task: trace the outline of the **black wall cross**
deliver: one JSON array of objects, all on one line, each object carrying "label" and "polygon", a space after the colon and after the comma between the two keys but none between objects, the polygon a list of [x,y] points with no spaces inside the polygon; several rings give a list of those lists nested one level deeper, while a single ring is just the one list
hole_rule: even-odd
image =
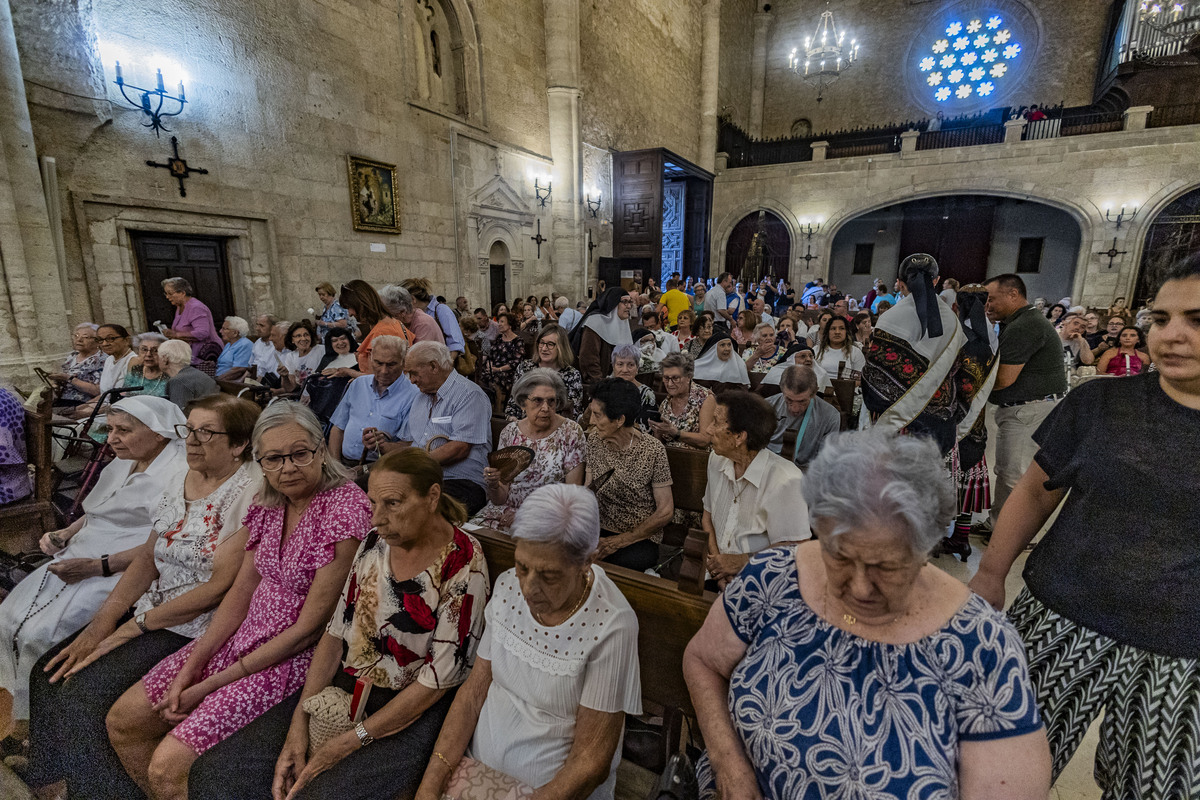
[{"label": "black wall cross", "polygon": [[1110,270],[1113,266],[1113,262],[1117,256],[1126,254],[1129,251],[1121,251],[1116,249],[1117,238],[1114,237],[1113,243],[1109,250],[1096,253],[1096,255],[1103,256],[1108,256],[1109,260],[1107,267]]},{"label": "black wall cross", "polygon": [[810,264],[812,260],[819,260],[820,256],[813,255],[811,252],[811,245],[809,245],[806,255],[799,257],[806,261],[806,273],[808,270]]},{"label": "black wall cross", "polygon": [[187,161],[179,157],[178,141],[176,137],[172,135],[171,140],[174,155],[164,164],[149,160],[145,161],[148,166],[167,169],[173,177],[178,180],[180,197],[186,197],[186,189],[183,181],[193,173],[200,174],[209,174],[207,169],[188,167]]},{"label": "black wall cross", "polygon": [[540,260],[540,248],[542,244],[549,240],[541,236],[540,229],[540,219],[537,220],[537,232],[536,236],[528,237],[537,243],[537,256]]}]

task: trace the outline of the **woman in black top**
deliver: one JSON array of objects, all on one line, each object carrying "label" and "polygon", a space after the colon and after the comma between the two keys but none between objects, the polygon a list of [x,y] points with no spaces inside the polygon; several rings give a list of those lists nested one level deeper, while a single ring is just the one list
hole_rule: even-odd
[{"label": "woman in black top", "polygon": [[1200,797],[1200,590],[1200,470],[1196,455],[1200,445],[1200,258],[1198,253],[1172,269],[1155,297],[1148,349],[1158,370],[1127,378],[1091,381],[1070,392],[1033,435],[1041,450],[1006,502],[971,588],[1000,609],[1004,603],[1004,579],[1015,560],[1066,496],[1062,512],[1029,557],[1023,575],[1026,585],[1008,613],[1025,642],[1033,682],[1047,727],[1056,777],[1067,764],[1093,719],[1104,709],[1095,773],[1106,798],[1157,800]]}]

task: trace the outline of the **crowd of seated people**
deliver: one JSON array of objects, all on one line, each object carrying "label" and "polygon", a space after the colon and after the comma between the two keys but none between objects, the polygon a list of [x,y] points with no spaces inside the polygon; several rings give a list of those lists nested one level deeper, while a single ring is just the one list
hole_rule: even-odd
[{"label": "crowd of seated people", "polygon": [[[0,658],[0,718],[27,723],[29,785],[64,783],[70,797],[454,798],[467,782],[506,779],[553,796],[612,798],[626,716],[642,714],[637,615],[603,565],[655,572],[665,564],[664,530],[677,518],[672,460],[686,453],[706,466],[700,529],[706,538],[701,569],[716,600],[681,663],[706,747],[698,769],[701,796],[782,798],[844,789],[849,775],[884,769],[876,789],[892,797],[917,790],[976,796],[1043,797],[1074,746],[1053,716],[1061,689],[1030,677],[1040,666],[1024,655],[1050,611],[1023,595],[1018,629],[989,605],[1029,526],[1008,513],[995,530],[1007,549],[990,554],[980,596],[930,563],[959,507],[940,451],[921,436],[851,432],[829,379],[858,379],[886,288],[859,303],[822,284],[805,287],[806,303],[783,285],[722,286],[734,324],[714,326],[715,311],[689,308],[702,290],[671,279],[664,294],[614,286],[583,310],[551,294],[487,311],[435,297],[428,283],[318,285],[323,308],[317,320],[255,317],[256,343],[242,317],[225,317],[219,333],[225,348],[212,360],[190,287],[163,283],[178,312],[172,328],[135,337],[119,324],[80,325],[58,373],[58,406],[78,415],[113,385],[140,389],[106,408],[112,460],[87,498],[82,519],[42,538],[52,562],[29,575],[0,605],[0,627],[14,647]],[[1200,348],[1185,327],[1186,303],[1163,296],[1156,306],[1153,333],[1065,305],[1056,321],[1066,360],[1144,385],[1163,377],[1162,402],[1191,409]],[[1048,460],[1030,469],[1047,471],[1011,501],[1036,517],[1080,478],[1076,468]],[[516,567],[491,577],[474,525],[511,536]],[[904,714],[865,715],[852,711],[897,677],[930,690],[896,690]],[[304,404],[315,381],[346,383],[327,427]],[[233,392],[248,377],[276,384],[265,410]],[[511,476],[489,454],[512,447],[528,452],[528,464]],[[959,656],[953,676],[926,642],[936,634]],[[822,747],[829,769],[788,756]],[[1200,278],[1181,272],[1175,292],[1193,291]],[[1094,429],[1079,422],[1076,445],[1085,446]],[[781,705],[766,700],[783,692],[803,701]],[[1168,501],[1154,482],[1145,503]],[[1146,647],[1132,631],[1121,647]],[[1128,746],[1153,747],[1147,732]],[[1171,508],[1176,524],[1195,512]]]}]

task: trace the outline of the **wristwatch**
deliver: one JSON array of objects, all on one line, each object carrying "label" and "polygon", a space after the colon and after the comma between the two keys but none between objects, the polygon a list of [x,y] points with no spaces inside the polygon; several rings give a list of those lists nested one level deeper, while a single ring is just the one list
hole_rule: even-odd
[{"label": "wristwatch", "polygon": [[149,630],[145,623],[147,612],[143,612],[134,616],[133,620],[142,634],[147,634]]},{"label": "wristwatch", "polygon": [[367,731],[363,723],[359,722],[355,727],[354,730],[360,742],[360,747],[365,747],[374,741],[374,738]]}]

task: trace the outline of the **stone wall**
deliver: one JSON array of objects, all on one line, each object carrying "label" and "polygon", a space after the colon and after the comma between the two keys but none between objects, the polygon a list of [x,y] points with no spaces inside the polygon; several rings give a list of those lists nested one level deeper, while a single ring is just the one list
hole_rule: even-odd
[{"label": "stone wall", "polygon": [[581,0],[580,39],[581,48],[584,140],[592,145],[619,151],[664,147],[695,163],[698,159],[701,42],[701,0]]},{"label": "stone wall", "polygon": [[[909,200],[943,195],[986,194],[1036,201],[1066,211],[1080,227],[1081,240],[1067,294],[1086,305],[1105,305],[1116,296],[1131,296],[1149,226],[1158,212],[1179,195],[1200,186],[1200,124],[999,144],[723,170],[715,181],[711,264],[723,264],[728,237],[738,221],[759,207],[773,211],[788,225],[792,239],[792,284],[801,284],[815,277],[828,278],[833,239],[847,224],[867,213]],[[1104,205],[1128,202],[1141,207],[1137,218],[1118,229],[1103,220]],[[811,239],[812,253],[820,258],[809,265],[801,257],[807,251],[798,227],[803,217],[822,221],[821,231]],[[1117,250],[1129,251],[1110,262],[1098,253],[1112,248],[1115,237]]]},{"label": "stone wall", "polygon": [[720,115],[726,117],[743,130],[749,130],[750,96],[752,77],[751,59],[754,35],[753,17],[756,7],[761,7],[761,0],[723,0],[721,10],[720,68],[718,94],[718,110]]},{"label": "stone wall", "polygon": [[[826,4],[821,0],[781,0],[772,4],[773,23],[769,33],[764,110],[763,137],[788,136],[794,119],[810,118],[815,132],[918,119],[936,112],[936,103],[928,99],[923,107],[914,102],[903,84],[911,72],[907,58],[911,41],[928,21],[944,13],[953,3],[914,2],[910,0],[845,0],[832,6],[836,22],[860,40],[860,61],[817,102],[817,91],[788,70],[788,55],[795,46],[803,49],[805,37],[811,35]],[[1069,106],[1091,103],[1109,3],[1101,0],[1021,0],[1040,24],[1040,41],[1034,62],[1017,91],[995,105],[1065,102]],[[742,57],[749,63],[749,51]]]}]

